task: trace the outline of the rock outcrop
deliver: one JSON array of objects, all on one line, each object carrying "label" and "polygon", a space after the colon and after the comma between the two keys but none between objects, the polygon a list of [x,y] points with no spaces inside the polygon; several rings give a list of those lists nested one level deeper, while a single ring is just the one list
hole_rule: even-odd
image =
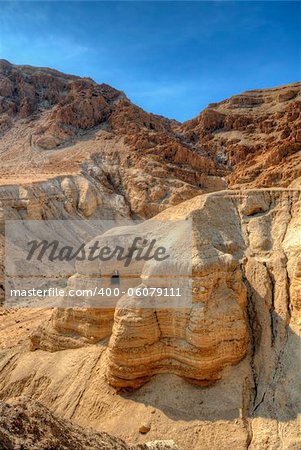
[{"label": "rock outcrop", "polygon": [[[94,343],[110,336],[107,354],[107,375],[109,383],[118,388],[137,388],[158,373],[174,373],[194,383],[205,385],[212,384],[220,378],[225,367],[237,363],[248,354],[254,353],[254,364],[259,377],[263,377],[264,355],[270,352],[270,362],[279,356],[291,324],[295,325],[300,313],[298,280],[300,260],[300,191],[296,190],[263,190],[223,192],[199,197],[168,210],[142,225],[144,229],[154,229],[155,221],[193,219],[192,304],[190,308],[168,308],[156,307],[156,298],[152,308],[146,308],[142,297],[121,298],[115,310],[99,309],[59,310],[54,313],[49,325],[38,330],[32,338],[32,349],[40,348],[52,351],[65,348],[69,331],[78,336],[73,345],[80,346]],[[141,268],[141,281],[147,285],[146,266]],[[177,243],[180,247],[184,237],[179,235]],[[263,384],[269,383],[264,375]],[[266,377],[270,377],[270,368]],[[81,282],[78,276],[77,283]]]},{"label": "rock outcrop", "polygon": [[175,443],[171,441],[151,442],[149,444],[129,445],[122,440],[112,436],[104,432],[100,433],[74,425],[69,421],[61,418],[51,412],[44,406],[40,403],[25,397],[21,397],[13,400],[8,404],[0,401],[0,450],[43,450],[48,449],[75,450],[179,450]]},{"label": "rock outcrop", "polygon": [[[55,311],[48,325],[43,325],[32,337],[32,353],[24,343],[21,351],[13,350],[0,354],[0,396],[5,399],[20,395],[32,395],[67,417],[75,418],[80,423],[97,425],[97,417],[107,417],[113,401],[115,410],[128,417],[130,406],[133,418],[142,413],[136,402],[152,402],[164,410],[164,399],[173,381],[169,377],[163,387],[159,377],[174,373],[194,384],[208,385],[205,390],[191,391],[183,384],[172,394],[186,406],[188,398],[182,398],[182,389],[188,397],[192,410],[190,419],[204,417],[206,430],[200,431],[202,438],[197,442],[188,436],[181,424],[177,425],[179,442],[186,448],[207,449],[209,445],[214,449],[220,448],[220,443],[211,443],[205,431],[220,435],[225,449],[231,440],[229,433],[230,422],[219,421],[237,418],[237,448],[268,449],[271,437],[275,445],[282,441],[285,448],[297,448],[301,445],[298,435],[300,355],[300,190],[275,188],[262,190],[228,191],[200,196],[167,210],[142,225],[154,229],[156,220],[177,220],[190,217],[193,221],[193,304],[189,310],[181,309],[139,308],[139,299],[122,298],[115,311],[72,309]],[[116,397],[115,390],[140,387],[137,392]],[[163,430],[166,422],[161,418],[155,423]],[[110,418],[109,425],[116,433],[117,429]],[[181,409],[177,419],[186,417]],[[151,418],[144,410],[143,420]],[[107,381],[115,388],[111,391]],[[223,399],[224,406],[216,399]],[[68,391],[63,387],[68,383]]]},{"label": "rock outcrop", "polygon": [[301,121],[301,83],[296,83],[272,89],[251,90],[218,103],[211,104],[196,118],[181,125],[180,130],[187,138],[201,146],[214,161],[222,165],[230,188],[249,187],[289,186],[296,178],[300,178],[301,168],[301,137],[300,133]]}]

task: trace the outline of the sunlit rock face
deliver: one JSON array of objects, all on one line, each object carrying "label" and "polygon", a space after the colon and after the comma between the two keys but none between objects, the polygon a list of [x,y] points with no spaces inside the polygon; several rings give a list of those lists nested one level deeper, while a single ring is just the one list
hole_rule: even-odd
[{"label": "sunlit rock face", "polygon": [[217,103],[212,103],[194,119],[188,121],[181,125],[180,130],[188,139],[192,139],[208,152],[216,164],[221,164],[226,170],[225,175],[230,188],[272,187],[277,186],[287,187],[297,179],[300,187],[301,167],[301,83],[295,83],[270,89],[257,89],[248,91]]},{"label": "sunlit rock face", "polygon": [[[185,308],[178,304],[169,308],[157,307],[156,298],[148,299],[149,307],[145,308],[145,301],[137,296],[123,296],[118,302],[115,310],[80,310],[75,313],[70,310],[53,313],[52,327],[60,332],[62,344],[70,326],[78,335],[77,345],[86,345],[104,337],[109,338],[107,354],[107,378],[109,383],[118,388],[139,387],[157,373],[174,373],[194,383],[207,385],[221,378],[225,367],[237,363],[247,355],[253,355],[255,367],[262,382],[267,383],[273,365],[265,366],[265,355],[270,354],[270,360],[275,362],[275,356],[283,344],[288,327],[296,327],[299,312],[300,206],[300,192],[296,190],[275,190],[222,193],[198,197],[163,213],[143,225],[144,229],[154,229],[157,220],[191,219],[193,224],[192,237],[192,305]],[[141,285],[147,286],[156,280],[156,270],[146,264],[141,269]],[[179,259],[184,236],[179,235],[174,244],[179,247]],[[85,330],[80,326],[86,321]]]},{"label": "sunlit rock face", "polygon": [[[222,177],[223,172],[199,146],[190,142],[177,130],[178,122],[146,112],[132,103],[124,93],[104,84],[98,84],[91,79],[72,76],[50,69],[14,65],[0,59],[0,150],[1,156],[0,179],[2,185],[28,188],[33,182],[39,190],[45,189],[41,183],[50,180],[55,185],[60,184],[58,195],[62,191],[66,198],[64,206],[68,214],[77,214],[77,208],[84,217],[92,217],[95,211],[105,209],[106,197],[111,194],[121,198],[115,202],[116,211],[125,203],[132,215],[147,218],[151,217],[170,206],[202,193],[226,188],[227,184]],[[0,200],[7,196],[4,188]],[[34,212],[29,204],[29,217]]]},{"label": "sunlit rock face", "polygon": [[[153,301],[153,308],[145,309],[141,298],[125,297],[118,303],[115,313],[112,335],[109,342],[107,375],[109,383],[118,388],[130,387],[135,388],[146,382],[154,374],[167,372],[175,373],[194,383],[208,385],[219,379],[223,368],[240,361],[246,354],[248,346],[248,332],[246,306],[247,292],[240,267],[239,259],[243,253],[245,244],[240,230],[240,219],[230,199],[203,200],[207,206],[201,206],[202,201],[199,197],[200,208],[185,211],[184,216],[193,220],[192,247],[192,266],[193,278],[191,307],[187,308],[177,305],[173,308],[166,309],[156,307],[156,300]],[[212,221],[223,223],[222,217],[212,217],[209,224],[207,215],[214,211],[213,206],[215,202],[226,211],[230,220],[229,227],[225,228],[222,236],[218,236],[218,227],[211,228]],[[150,220],[148,226],[153,227],[156,220]],[[174,211],[169,211],[172,220]],[[212,203],[211,210],[207,207]]]}]

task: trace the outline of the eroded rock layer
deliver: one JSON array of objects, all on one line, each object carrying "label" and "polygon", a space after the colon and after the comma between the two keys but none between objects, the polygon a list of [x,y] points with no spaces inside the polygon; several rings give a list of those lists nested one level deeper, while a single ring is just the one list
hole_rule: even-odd
[{"label": "eroded rock layer", "polygon": [[[143,229],[153,229],[156,221],[191,219],[193,224],[192,241],[192,304],[190,308],[173,307],[166,309],[156,307],[156,299],[152,300],[154,306],[146,308],[141,297],[121,297],[115,310],[99,309],[59,310],[54,313],[48,328],[44,326],[32,337],[33,347],[53,351],[66,347],[66,337],[71,330],[77,337],[73,345],[80,346],[110,337],[107,354],[107,376],[109,383],[118,388],[139,387],[155,374],[167,372],[177,374],[194,383],[207,385],[220,379],[223,369],[229,365],[235,364],[253,351],[254,340],[258,340],[254,357],[254,364],[260,377],[270,377],[270,369],[262,370],[264,355],[271,351],[270,360],[275,362],[273,354],[283,347],[290,324],[295,326],[300,313],[299,296],[300,236],[300,190],[264,190],[223,192],[199,197],[175,207],[144,223]],[[141,282],[146,286],[151,285],[155,279],[147,266],[141,268]],[[179,235],[175,245],[183,246],[183,236]],[[53,332],[57,338],[53,342]]]},{"label": "eroded rock layer", "polygon": [[224,172],[230,187],[255,187],[282,186],[286,187],[299,178],[299,187],[301,172],[301,109],[300,82],[271,89],[262,89],[252,90],[217,103],[210,104],[198,117],[181,125],[180,129],[187,139],[200,145],[215,162],[224,167]]},{"label": "eroded rock layer", "polygon": [[[66,75],[50,69],[25,66],[15,66],[1,59],[0,64],[0,149],[1,161],[0,176],[1,184],[10,185],[25,185],[47,180],[54,185],[62,181],[56,177],[82,174],[90,183],[96,183],[106,190],[110,190],[116,195],[122,196],[132,213],[144,217],[150,217],[169,206],[180,202],[200,193],[225,188],[227,183],[221,178],[217,167],[210,157],[204,153],[200,147],[193,145],[181,136],[174,128],[176,122],[144,111],[130,102],[123,93],[105,84],[99,85],[90,79]],[[65,181],[66,190],[72,189],[72,182]]]},{"label": "eroded rock layer", "polygon": [[[137,310],[120,305],[115,312],[113,332],[109,344],[108,361],[108,380],[115,386],[136,386],[155,373],[169,371],[193,380],[205,383],[215,381],[224,366],[238,362],[247,353],[248,337],[248,323],[252,330],[254,323],[249,323],[248,310],[254,302],[262,339],[266,339],[269,348],[283,345],[292,314],[296,320],[301,311],[295,303],[299,292],[296,288],[300,255],[300,191],[276,191],[250,191],[246,193],[214,194],[197,198],[159,216],[161,217],[192,217],[194,226],[193,243],[193,304],[190,310],[168,311],[139,309],[139,300],[132,307],[138,302]],[[255,365],[264,355],[264,345],[255,358]],[[246,307],[247,291],[250,299]]]}]

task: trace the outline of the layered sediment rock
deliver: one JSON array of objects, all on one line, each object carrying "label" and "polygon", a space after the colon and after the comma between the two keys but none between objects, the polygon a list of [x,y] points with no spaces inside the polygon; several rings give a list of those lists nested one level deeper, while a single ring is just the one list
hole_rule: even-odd
[{"label": "layered sediment rock", "polygon": [[[133,396],[135,407],[151,394],[160,397],[160,408],[164,409],[164,397],[172,382],[169,377],[166,386],[161,388],[161,377],[176,374],[193,384],[207,386],[206,390],[194,391],[189,401],[194,408],[192,417],[211,417],[206,424],[214,434],[225,428],[224,442],[229,443],[229,421],[223,426],[216,418],[228,418],[234,403],[237,409],[234,418],[240,415],[242,422],[241,448],[263,449],[271,435],[276,446],[282,440],[287,447],[299,448],[298,430],[300,363],[300,274],[301,198],[299,189],[267,189],[263,190],[230,191],[200,196],[164,212],[142,225],[151,230],[156,229],[156,221],[193,219],[193,295],[191,308],[156,308],[156,298],[153,307],[145,308],[140,297],[122,297],[115,311],[104,309],[59,309],[54,312],[49,323],[43,325],[31,336],[31,351],[4,353],[0,362],[0,392],[3,399],[18,395],[33,395],[67,417],[75,417],[80,423],[97,422],[102,410],[107,417],[109,411],[103,403],[109,383],[118,390],[138,388],[151,379],[150,383],[133,394],[126,394],[124,414],[128,416],[128,402]],[[202,443],[190,444],[184,448],[208,448],[209,442],[202,433]],[[112,400],[119,412],[121,397],[112,394],[107,400],[109,406]],[[141,281],[147,285],[150,270],[141,269]],[[195,405],[193,399],[202,392],[201,413],[198,396]],[[181,397],[181,389],[189,390],[182,384],[174,398]],[[225,404],[225,412],[219,403],[220,397]],[[65,393],[65,382],[69,387]]]},{"label": "layered sediment rock", "polygon": [[297,178],[301,176],[301,138],[300,134],[301,120],[301,99],[300,95],[301,87],[300,82],[271,89],[253,90],[210,105],[196,118],[183,124],[180,128],[186,137],[202,146],[216,163],[220,163],[224,167],[227,180],[231,188],[240,187],[249,187],[288,186]]},{"label": "layered sediment rock", "polygon": [[[300,191],[275,191],[251,191],[243,193],[223,194],[197,198],[159,216],[162,220],[168,213],[173,219],[180,216],[192,217],[194,225],[193,300],[192,308],[188,311],[168,311],[154,310],[146,312],[130,302],[130,307],[119,306],[115,313],[113,332],[109,345],[108,379],[115,386],[137,386],[155,373],[169,371],[202,383],[216,381],[223,366],[237,362],[247,354],[248,328],[255,326],[247,316],[253,306],[261,331],[260,342],[255,355],[255,365],[261,365],[257,369],[262,376],[263,359],[269,349],[271,362],[284,343],[291,317],[297,318],[300,312],[295,305],[292,312],[290,305],[296,298],[296,283],[300,254]],[[248,306],[246,302],[247,291],[249,296]]]},{"label": "layered sediment rock", "polygon": [[5,220],[36,220],[69,219],[73,218],[84,219],[90,218],[115,219],[130,216],[130,211],[122,196],[102,185],[93,178],[82,175],[61,177],[39,183],[32,183],[21,187],[15,186],[0,186],[0,204],[1,209],[0,224],[3,228]]},{"label": "layered sediment rock", "polygon": [[[300,190],[275,190],[234,191],[198,197],[169,210],[142,224],[144,230],[156,228],[156,221],[191,219],[193,224],[192,246],[192,303],[189,309],[176,305],[167,309],[156,306],[156,299],[149,299],[148,308],[141,297],[122,297],[118,303],[113,318],[113,310],[68,310],[54,313],[51,328],[66,336],[70,330],[77,334],[77,346],[85,345],[110,336],[107,354],[107,376],[109,383],[118,388],[139,387],[155,374],[167,372],[176,374],[194,383],[205,385],[213,383],[221,377],[224,368],[239,361],[254,352],[254,364],[262,385],[268,383],[272,365],[284,344],[290,325],[296,322],[299,312],[298,290],[300,247]],[[44,338],[39,340],[39,334],[34,336],[34,348],[43,348],[53,351],[65,347],[64,336],[52,347],[44,327]],[[155,278],[146,265],[140,269],[143,286],[151,285]],[[264,370],[264,357],[270,352],[270,366]],[[183,246],[183,237],[180,233],[176,245]],[[80,328],[84,322],[86,327]]]}]

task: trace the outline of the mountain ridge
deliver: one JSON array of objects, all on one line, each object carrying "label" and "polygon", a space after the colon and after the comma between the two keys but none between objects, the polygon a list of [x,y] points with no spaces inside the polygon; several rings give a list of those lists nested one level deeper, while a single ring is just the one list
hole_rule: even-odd
[{"label": "mountain ridge", "polygon": [[[111,151],[103,153],[103,148],[95,149],[95,153],[114,154],[114,146],[122,145],[114,157],[127,167],[127,175],[133,167],[142,171],[144,166],[149,166],[146,174],[161,185],[163,207],[171,206],[194,195],[227,187],[221,179],[226,178],[229,187],[271,187],[276,185],[287,186],[301,175],[301,139],[300,128],[301,82],[273,88],[250,90],[216,103],[212,103],[196,117],[183,123],[144,111],[129,100],[124,93],[106,84],[97,84],[94,80],[66,74],[49,68],[36,68],[32,66],[16,66],[1,59],[0,66],[0,149],[4,169],[9,171],[18,158],[14,153],[14,147],[24,145],[25,134],[29,142],[26,161],[34,160],[32,164],[27,164],[28,169],[34,171],[35,157],[41,174],[46,161],[46,174],[59,175],[64,165],[67,173],[80,172],[85,161],[91,159],[91,149],[86,149],[88,145],[96,147],[95,139],[105,146],[112,139]],[[81,140],[81,149],[77,149],[78,165],[70,157],[67,164],[63,154],[54,153],[55,149],[70,151]],[[157,169],[171,173],[170,184],[175,179],[183,183],[181,188],[168,189]],[[139,180],[133,178],[127,186],[120,186],[122,190],[139,192]],[[124,174],[117,173],[115,185],[123,184]],[[153,191],[146,198],[157,204],[160,194],[154,193],[158,200],[152,201]],[[24,161],[17,161],[19,169],[24,165]],[[139,195],[142,202],[147,200]],[[1,138],[5,136],[6,145]],[[4,179],[3,169],[0,175]]]}]

